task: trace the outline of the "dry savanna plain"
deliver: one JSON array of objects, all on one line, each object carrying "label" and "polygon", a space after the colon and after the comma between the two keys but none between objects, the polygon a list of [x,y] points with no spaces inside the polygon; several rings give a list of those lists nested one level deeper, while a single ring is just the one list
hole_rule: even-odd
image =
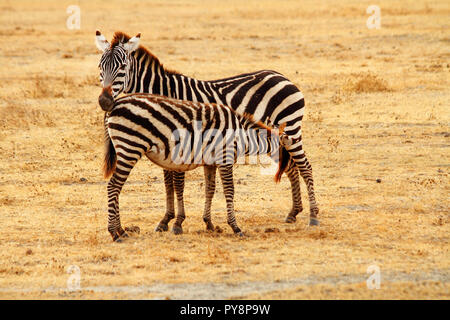
[{"label": "dry savanna plain", "polygon": [[[449,213],[450,135],[450,10],[448,1],[184,1],[0,1],[0,225],[0,299],[397,299],[450,299]],[[308,227],[309,206],[304,182],[301,187],[304,209],[294,225],[283,222],[291,207],[290,182],[285,176],[277,185],[272,176],[261,173],[261,164],[235,166],[236,218],[246,237],[236,237],[226,223],[225,201],[219,181],[213,205],[213,221],[223,232],[206,232],[203,221],[204,181],[202,168],[187,173],[185,196],[186,216],[183,235],[153,231],[166,210],[162,169],[144,159],[135,166],[120,197],[122,225],[139,225],[141,232],[120,243],[113,243],[107,229],[107,181],[102,177],[103,141],[103,113],[97,102],[101,90],[98,67],[100,56],[93,40],[97,27],[109,40],[118,29],[131,35],[142,33],[141,42],[168,68],[199,79],[210,80],[263,69],[278,70],[296,84],[305,95],[306,106],[303,127],[304,147],[313,168],[320,227]],[[380,8],[381,27],[369,29],[367,7],[373,3]],[[80,29],[68,29],[69,5],[80,6]]]}]

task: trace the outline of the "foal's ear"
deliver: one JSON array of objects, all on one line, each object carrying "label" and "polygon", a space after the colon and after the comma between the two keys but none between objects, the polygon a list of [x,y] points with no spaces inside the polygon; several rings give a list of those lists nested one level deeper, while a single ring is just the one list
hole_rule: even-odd
[{"label": "foal's ear", "polygon": [[99,50],[103,52],[108,48],[109,48],[110,45],[106,39],[100,32],[99,30],[96,30],[96,45]]},{"label": "foal's ear", "polygon": [[127,42],[124,45],[125,50],[129,51],[127,52],[129,53],[133,52],[139,48],[140,38],[141,34],[139,33],[134,37],[133,37]]}]

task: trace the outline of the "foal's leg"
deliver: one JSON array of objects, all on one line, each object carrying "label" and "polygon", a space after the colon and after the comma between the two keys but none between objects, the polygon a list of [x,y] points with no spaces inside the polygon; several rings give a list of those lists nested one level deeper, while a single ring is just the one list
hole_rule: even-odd
[{"label": "foal's leg", "polygon": [[158,225],[155,230],[159,232],[166,231],[168,230],[168,223],[175,217],[174,194],[173,176],[174,172],[172,171],[164,170],[164,181],[166,193],[166,211],[165,215]]},{"label": "foal's leg", "polygon": [[185,217],[184,202],[183,198],[185,179],[185,172],[173,172],[173,183],[175,191],[177,198],[177,213],[176,220],[173,226],[172,230],[174,234],[182,234],[183,230],[182,229],[182,222],[184,221]]},{"label": "foal's leg", "polygon": [[211,220],[211,208],[212,200],[214,196],[215,192],[216,174],[216,166],[204,166],[205,184],[205,205],[204,209],[203,220],[206,224],[206,229],[210,231],[214,231],[214,226]]},{"label": "foal's leg", "polygon": [[107,189],[108,193],[108,230],[112,237],[113,241],[120,242],[122,238],[128,237],[128,235],[121,226],[119,211],[119,196],[122,188],[128,177],[130,172],[136,163],[138,159],[130,159],[132,158],[122,156],[120,150],[117,154],[117,158],[116,167],[114,172],[108,183]]},{"label": "foal's leg", "polygon": [[236,222],[234,212],[234,193],[233,170],[233,166],[231,165],[218,166],[222,182],[227,205],[227,222],[232,229],[235,234],[243,235],[241,231]]}]

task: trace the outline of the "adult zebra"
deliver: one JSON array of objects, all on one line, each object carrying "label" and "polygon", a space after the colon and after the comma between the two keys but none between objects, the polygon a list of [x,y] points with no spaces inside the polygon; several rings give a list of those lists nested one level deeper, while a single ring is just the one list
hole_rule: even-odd
[{"label": "adult zebra", "polygon": [[[158,95],[144,94],[132,94],[121,98],[110,106],[101,106],[105,112],[106,134],[105,146],[106,150],[104,172],[106,177],[112,176],[108,184],[108,229],[114,241],[121,241],[121,237],[127,237],[125,230],[121,227],[119,211],[119,197],[121,190],[131,171],[139,159],[145,155],[153,162],[167,170],[187,171],[202,166],[219,169],[227,206],[227,221],[235,234],[243,235],[234,217],[234,198],[233,165],[240,156],[247,155],[269,154],[273,159],[277,159],[280,153],[280,143],[289,142],[283,134],[279,135],[260,122],[255,122],[250,115],[240,115],[224,105],[203,103],[174,99]],[[173,232],[182,233],[182,224],[185,218],[184,210],[178,210]],[[288,163],[280,160],[276,177],[281,176]],[[205,221],[208,230],[214,229],[210,215]]]},{"label": "adult zebra", "polygon": [[[304,99],[303,95],[296,86],[280,73],[269,70],[265,70],[243,74],[228,78],[210,81],[203,81],[188,77],[177,72],[166,69],[154,55],[140,44],[140,33],[133,38],[122,32],[115,32],[110,44],[99,31],[96,31],[96,45],[103,53],[99,64],[100,74],[103,90],[99,97],[99,104],[105,109],[112,106],[116,97],[121,93],[149,93],[162,95],[181,100],[188,100],[196,102],[219,103],[229,106],[239,114],[247,113],[253,115],[254,121],[261,121],[275,126],[284,125],[284,132],[290,139],[290,145],[283,148],[284,159],[290,159],[286,173],[291,183],[293,206],[286,218],[286,222],[291,223],[296,221],[296,217],[303,209],[300,191],[299,172],[305,182],[307,187],[310,206],[310,225],[319,225],[317,217],[319,210],[315,199],[312,169],[303,149],[301,130],[304,108]],[[164,178],[166,190],[167,202],[166,214],[159,224],[157,230],[168,230],[167,223],[174,218],[174,189],[177,194],[178,206],[183,205],[184,172],[179,173],[164,170]],[[211,204],[208,200],[208,194],[214,193],[215,184],[206,185],[207,200],[205,204],[205,215]],[[211,170],[205,170],[205,174],[212,174]]]}]

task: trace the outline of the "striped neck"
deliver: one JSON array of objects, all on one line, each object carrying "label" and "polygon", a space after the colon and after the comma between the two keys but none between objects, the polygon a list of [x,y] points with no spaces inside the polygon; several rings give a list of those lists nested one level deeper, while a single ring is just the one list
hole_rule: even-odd
[{"label": "striped neck", "polygon": [[163,66],[156,57],[150,54],[144,49],[138,49],[129,58],[130,69],[126,77],[126,84],[124,93],[149,93],[171,97],[171,93],[169,77],[170,72],[166,71]]},{"label": "striped neck", "polygon": [[214,85],[209,81],[202,81],[181,74],[177,72],[165,69],[158,59],[145,49],[141,47],[132,54],[129,59],[130,70],[127,74],[125,82],[126,83],[124,93],[148,93],[166,96],[180,100],[185,100],[197,102],[214,103],[223,103],[223,101],[214,88]]}]

